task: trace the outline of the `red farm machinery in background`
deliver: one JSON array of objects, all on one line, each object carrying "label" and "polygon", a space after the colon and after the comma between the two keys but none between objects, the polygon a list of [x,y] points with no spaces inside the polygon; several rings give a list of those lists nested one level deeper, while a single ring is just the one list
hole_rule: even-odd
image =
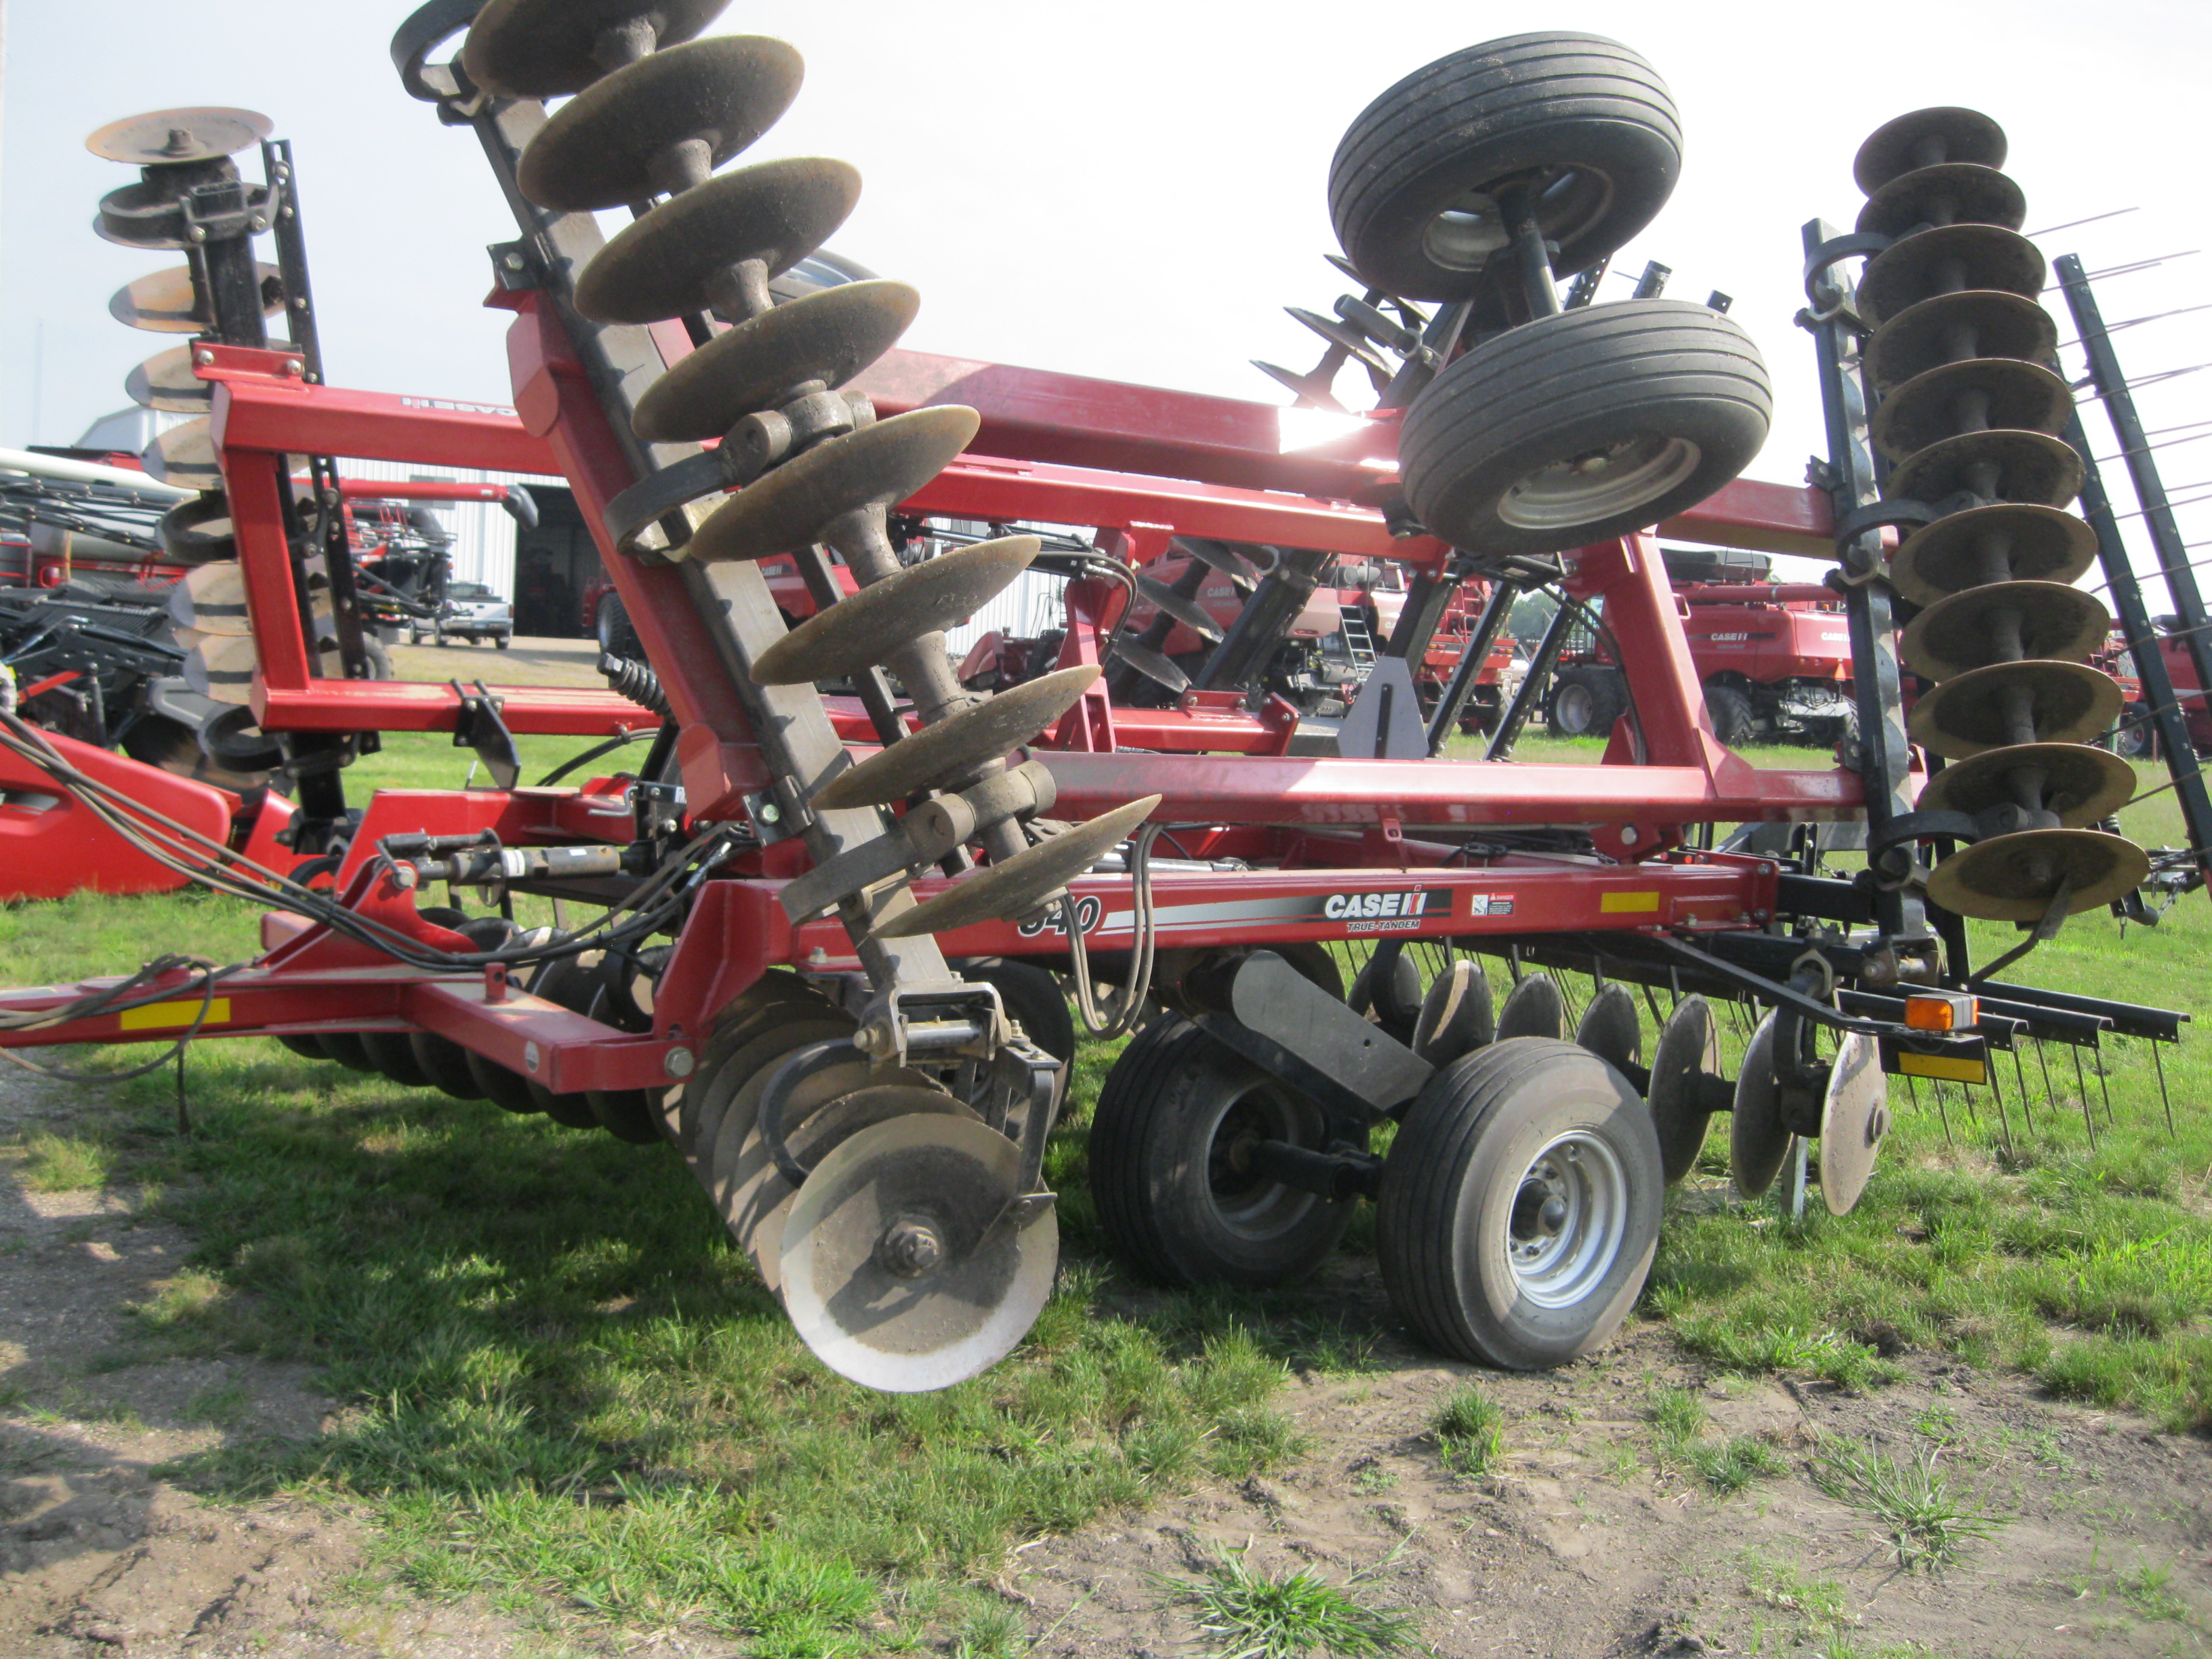
[{"label": "red farm machinery in background", "polygon": [[[2075,660],[2002,648],[2045,639],[2046,582],[1943,551],[2021,506],[2046,425],[1952,431],[1957,380],[2010,385],[2009,359],[1947,363],[1940,396],[1862,375],[1842,259],[1899,313],[1868,349],[1875,369],[1917,368],[1910,303],[1950,303],[1923,265],[1948,148],[1986,164],[1984,118],[1923,111],[1869,139],[1861,171],[1890,228],[1808,240],[1822,390],[1838,436],[1820,489],[1740,480],[1766,430],[1765,368],[1720,309],[1650,297],[1597,305],[1594,272],[1662,206],[1680,160],[1666,88],[1633,52],[1592,35],[1525,35],[1456,52],[1380,95],[1346,137],[1331,195],[1355,295],[1300,398],[1320,404],[1355,361],[1381,396],[1334,443],[1288,449],[1275,407],[901,350],[913,291],[872,278],[781,298],[769,283],[836,230],[859,187],[842,162],[728,161],[796,95],[798,54],[777,40],[699,34],[720,6],[437,0],[393,44],[407,88],[477,140],[515,211],[518,236],[492,251],[514,391],[512,409],[359,392],[328,385],[308,337],[290,154],[243,112],[167,112],[101,130],[94,149],[143,171],[102,206],[118,240],[189,250],[187,269],[131,286],[142,318],[166,299],[195,333],[185,377],[207,413],[170,459],[206,459],[200,494],[168,516],[193,542],[194,672],[249,714],[297,789],[231,847],[221,792],[174,778],[156,815],[104,754],[5,721],[0,833],[154,866],[268,904],[259,958],[225,968],[164,957],[130,977],[0,994],[8,1046],[266,1035],[339,1063],[677,1151],[823,1363],[878,1389],[934,1389],[978,1373],[1019,1343],[1051,1285],[1058,1232],[1042,1172],[1070,1045],[1066,986],[1094,1033],[1135,1030],[1094,1109],[1088,1169],[1103,1230],[1130,1270],[1171,1284],[1281,1285],[1314,1268],[1370,1200],[1393,1305],[1421,1340],[1457,1358],[1540,1368],[1602,1343],[1643,1286],[1663,1206],[1723,1114],[1737,1189],[1755,1198],[1793,1165],[1842,1214],[1873,1174],[1894,1073],[1972,1084],[2024,1037],[2176,1039],[2181,1015],[2002,983],[1969,959],[1966,916],[2026,921],[2030,942],[2135,889],[2144,855],[2111,833],[2112,757],[2080,743],[2111,682]],[[639,645],[605,690],[372,678],[335,483],[346,457],[562,477],[574,491]],[[1722,744],[1654,526],[1669,539],[1826,560],[1851,652],[1856,764],[1758,769]],[[1625,694],[1602,765],[1514,762],[1512,752],[1575,626],[1599,632]],[[1267,678],[1305,615],[1355,569],[1377,637],[1326,732]],[[344,764],[369,733],[446,732],[484,759],[495,787],[344,795]],[[1030,569],[1065,579],[1059,639],[960,670],[944,635]],[[610,735],[656,729],[636,769],[573,787],[518,787],[517,734]],[[1855,421],[1879,390],[1878,440],[1969,471],[1955,489],[1883,497]],[[1527,681],[1483,711],[1512,607],[1541,592],[1557,611]],[[1936,674],[1912,736],[1949,763],[1930,777],[1905,739],[1899,653]],[[1863,822],[1868,875],[1824,872],[1813,827]],[[1710,851],[1713,824],[1791,825],[1785,857]],[[1764,1011],[1735,1077],[1723,1071],[1717,1002]],[[1614,88],[1589,107],[1525,103],[1514,88],[1556,75]],[[1493,728],[1479,759],[1440,757],[1469,716]],[[1996,611],[1988,648],[1934,624]],[[545,928],[508,914],[516,896],[564,901]],[[1559,969],[1596,982],[1571,1031]],[[274,221],[280,269],[264,287],[252,237]],[[1647,1054],[1633,987],[1668,1006]],[[1899,647],[1894,580],[1925,595]],[[1495,1006],[1482,957],[1509,963],[1513,991]],[[594,212],[652,204],[610,239]],[[292,345],[268,338],[264,305],[291,313]],[[779,596],[775,566],[794,572],[810,612]],[[264,184],[229,158],[263,142]]]}]

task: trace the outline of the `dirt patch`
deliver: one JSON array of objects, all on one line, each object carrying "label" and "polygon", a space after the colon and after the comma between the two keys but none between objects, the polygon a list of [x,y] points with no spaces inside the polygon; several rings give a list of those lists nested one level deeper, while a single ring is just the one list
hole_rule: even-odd
[{"label": "dirt patch", "polygon": [[[1830,1387],[1716,1379],[1686,1364],[1663,1331],[1644,1326],[1599,1357],[1562,1372],[1529,1377],[1436,1364],[1432,1356],[1384,1344],[1368,1375],[1298,1381],[1281,1403],[1311,1440],[1311,1452],[1279,1476],[1200,1490],[1163,1508],[1022,1549],[1015,1585],[1030,1601],[1039,1656],[1186,1656],[1194,1650],[1194,1614],[1161,1581],[1194,1583],[1224,1551],[1247,1550],[1249,1567],[1276,1575],[1309,1567],[1370,1602],[1415,1609],[1437,1654],[1587,1656],[1784,1652],[1803,1642],[1840,1654],[2071,1655],[2198,1653],[2212,1625],[2212,1444],[2148,1431],[2140,1422],[2051,1404],[2023,1381],[1904,1355],[1905,1381],[1856,1396]],[[1880,1521],[1820,1489],[1812,1474],[1823,1437],[1839,1437],[1908,1461],[1932,1455],[1936,1471],[2005,1524],[1941,1576],[1904,1571]],[[1650,1407],[1656,1389],[1692,1390],[1708,1418],[1704,1444],[1754,1435],[1786,1469],[1723,1498],[1681,1459],[1662,1457]],[[1489,1474],[1470,1479],[1443,1469],[1427,1425],[1443,1398],[1471,1381],[1506,1412],[1503,1455]],[[1332,1286],[1332,1294],[1382,1297],[1380,1283]]]}]

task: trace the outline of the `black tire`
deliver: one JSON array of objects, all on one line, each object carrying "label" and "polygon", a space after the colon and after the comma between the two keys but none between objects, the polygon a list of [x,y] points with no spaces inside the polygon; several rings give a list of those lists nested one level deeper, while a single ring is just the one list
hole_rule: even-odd
[{"label": "black tire", "polygon": [[362,644],[368,671],[367,678],[374,681],[392,681],[397,677],[387,647],[380,641],[373,638],[364,638]]},{"label": "black tire", "polygon": [[[1495,214],[1494,190],[1524,180],[1538,192],[1537,216],[1547,240],[1559,245],[1553,270],[1563,278],[1597,264],[1651,222],[1669,197],[1681,167],[1680,121],[1665,83],[1638,53],[1602,36],[1547,31],[1480,43],[1433,62],[1381,94],[1348,128],[1330,165],[1330,217],[1347,258],[1369,284],[1407,300],[1457,301],[1489,295],[1503,300],[1516,282]],[[1526,316],[1524,306],[1512,305],[1503,320]]]},{"label": "black tire", "polygon": [[1187,1020],[1174,1015],[1152,1023],[1130,1043],[1108,1077],[1094,1114],[1089,1143],[1090,1182],[1103,1229],[1116,1256],[1145,1278],[1170,1285],[1274,1287],[1306,1278],[1337,1247],[1350,1220],[1356,1200],[1333,1200],[1237,1172],[1231,1163],[1232,1142],[1241,1127],[1265,1133],[1319,1151],[1329,1145],[1328,1127],[1319,1110]]},{"label": "black tire", "polygon": [[963,960],[953,964],[963,978],[993,985],[998,991],[1006,1015],[1020,1025],[1027,1036],[1066,1066],[1073,1056],[1077,1039],[1066,996],[1050,973],[1032,963],[1003,958],[981,958]]},{"label": "black tire", "polygon": [[1752,702],[1745,693],[1724,684],[1708,684],[1704,689],[1705,701],[1716,738],[1727,748],[1736,749],[1748,742],[1754,734],[1755,715]]},{"label": "black tire", "polygon": [[1750,336],[1730,319],[1699,305],[1665,300],[1633,300],[1548,316],[1486,341],[1451,364],[1413,403],[1399,444],[1405,489],[1417,518],[1433,535],[1471,553],[1552,554],[1647,528],[1704,500],[1740,474],[1765,441],[1772,402],[1766,369]]},{"label": "black tire", "polygon": [[494,636],[494,642],[496,649],[503,651],[509,649],[511,642],[510,637],[504,635]]},{"label": "black tire", "polygon": [[603,596],[597,608],[595,621],[597,635],[602,652],[635,661],[647,660],[643,646],[619,593],[611,591]]},{"label": "black tire", "polygon": [[1556,672],[1547,703],[1547,726],[1554,736],[1607,738],[1626,709],[1626,698],[1617,672],[1609,669],[1579,666],[1563,669]]},{"label": "black tire", "polygon": [[[1427,1083],[1407,1114],[1384,1165],[1377,1214],[1378,1261],[1395,1308],[1422,1340],[1455,1358],[1516,1370],[1547,1370],[1590,1352],[1618,1330],[1644,1285],[1656,1248],[1665,1182],[1657,1136],[1637,1091],[1605,1060],[1571,1043],[1532,1038],[1504,1041],[1455,1061]],[[1548,1235],[1529,1200],[1542,1194],[1547,1171],[1568,1212]],[[1553,1253],[1515,1261],[1516,1248]]]},{"label": "black tire", "polygon": [[2142,703],[2130,703],[2124,707],[2122,718],[2116,728],[2110,745],[2116,754],[2130,760],[2152,758],[2155,745],[2154,732],[2149,722],[2141,718],[2144,711]]}]

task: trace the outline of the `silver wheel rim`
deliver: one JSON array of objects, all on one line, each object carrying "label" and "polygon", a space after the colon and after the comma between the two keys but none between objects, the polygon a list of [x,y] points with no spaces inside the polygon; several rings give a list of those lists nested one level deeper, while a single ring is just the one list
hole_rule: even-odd
[{"label": "silver wheel rim", "polygon": [[1510,240],[1496,202],[1486,193],[1470,192],[1433,216],[1423,231],[1424,252],[1437,264],[1449,270],[1466,271],[1481,269],[1493,254],[1509,246]]},{"label": "silver wheel rim", "polygon": [[1646,435],[1585,452],[1540,468],[1510,488],[1497,510],[1501,521],[1521,529],[1556,530],[1612,520],[1665,495],[1693,473],[1702,459],[1701,447],[1686,439]]},{"label": "silver wheel rim", "polygon": [[1319,1126],[1309,1114],[1276,1091],[1263,1085],[1249,1091],[1228,1103],[1214,1122],[1209,1140],[1206,1174],[1207,1198],[1216,1222],[1228,1233],[1250,1244],[1275,1242],[1297,1228],[1320,1201],[1317,1196],[1249,1173],[1245,1163],[1250,1143],[1264,1139],[1314,1146],[1320,1139]]},{"label": "silver wheel rim", "polygon": [[1587,730],[1591,723],[1591,694],[1586,686],[1571,685],[1561,689],[1554,700],[1553,708],[1559,729],[1571,734],[1578,734]]},{"label": "silver wheel rim", "polygon": [[1522,1176],[1505,1230],[1505,1255],[1522,1297],[1538,1307],[1558,1310],[1580,1304],[1607,1277],[1619,1259],[1626,1235],[1627,1183],[1620,1161],[1609,1146],[1588,1130],[1577,1130],[1558,1137],[1539,1152]]}]

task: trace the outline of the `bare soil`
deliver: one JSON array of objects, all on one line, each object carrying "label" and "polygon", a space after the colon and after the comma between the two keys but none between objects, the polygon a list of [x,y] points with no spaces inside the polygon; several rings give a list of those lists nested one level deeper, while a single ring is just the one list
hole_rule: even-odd
[{"label": "bare soil", "polygon": [[[1857,1396],[1818,1384],[1723,1382],[1686,1363],[1662,1329],[1646,1325],[1594,1359],[1561,1373],[1523,1377],[1449,1365],[1385,1338],[1366,1371],[1294,1381],[1282,1402],[1311,1443],[1291,1468],[1019,1547],[999,1583],[1026,1606],[1037,1656],[1190,1656],[1200,1651],[1190,1607],[1171,1595],[1228,1549],[1270,1573],[1308,1566],[1375,1604],[1412,1607],[1438,1655],[1774,1654],[1817,1642],[1869,1656],[1915,1644],[1940,1655],[2166,1655],[2203,1652],[2212,1625],[2212,1444],[2042,1400],[2026,1382],[1901,1353],[1905,1381]],[[184,1267],[191,1241],[173,1227],[141,1217],[130,1194],[30,1193],[0,1164],[0,1654],[7,1659],[163,1659],[276,1652],[313,1659],[459,1659],[580,1650],[691,1656],[729,1654],[731,1644],[675,1633],[640,1640],[505,1616],[484,1605],[431,1606],[385,1585],[373,1568],[370,1528],[349,1513],[288,1501],[213,1504],[161,1477],[170,1461],[234,1443],[312,1440],[332,1411],[304,1369],[233,1356],[144,1359],[129,1312]],[[1817,1436],[1872,1437],[1901,1455],[1933,1446],[1931,1423],[1945,1441],[1940,1465],[2008,1524],[1942,1577],[1902,1571],[1876,1520],[1820,1492],[1809,1476]],[[1788,1460],[1788,1472],[1722,1498],[1692,1470],[1661,1457],[1647,1406],[1661,1384],[1699,1390],[1717,1434],[1761,1436]],[[1492,1474],[1468,1479],[1444,1469],[1426,1425],[1442,1398],[1470,1379],[1506,1410],[1504,1454]],[[70,1101],[58,1089],[0,1075],[0,1139],[65,1118]],[[1316,1292],[1337,1305],[1382,1306],[1371,1268],[1348,1260]],[[1837,1586],[1839,1620],[1820,1611],[1820,1581]]]}]

